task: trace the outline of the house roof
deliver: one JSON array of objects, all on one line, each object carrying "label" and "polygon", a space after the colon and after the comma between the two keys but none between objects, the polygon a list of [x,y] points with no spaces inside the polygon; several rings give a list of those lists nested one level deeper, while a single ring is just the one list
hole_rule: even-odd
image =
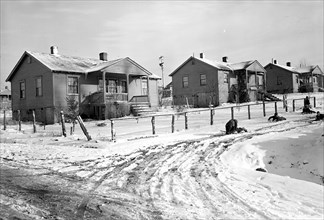
[{"label": "house roof", "polygon": [[245,62],[234,63],[220,62],[214,61],[204,58],[200,58],[191,56],[182,64],[168,76],[172,76],[173,75],[188,62],[192,59],[195,59],[205,63],[220,70],[225,70],[232,71],[246,69],[252,64],[256,62],[257,62],[262,69],[264,69],[262,65],[256,60],[244,61]]},{"label": "house roof", "polygon": [[168,76],[172,76],[187,63],[191,60],[194,59],[205,63],[211,66],[221,70],[227,70],[231,71],[232,70],[228,65],[228,63],[212,61],[204,58],[200,58],[192,56],[191,56],[175,70]]},{"label": "house roof", "polygon": [[320,71],[321,73],[322,74],[323,74],[322,70],[317,66],[319,65],[308,66],[304,67],[294,67],[288,66],[277,64],[270,63],[266,65],[265,68],[270,65],[273,65],[281,68],[291,72],[293,73],[304,74],[313,72],[316,67],[318,67]]},{"label": "house roof", "polygon": [[156,75],[155,75],[144,68],[128,57],[114,60],[107,61],[103,61],[98,59],[77,57],[75,56],[69,56],[58,54],[50,54],[37,52],[25,51],[24,53],[14,68],[9,75],[6,81],[10,81],[23,60],[27,56],[31,56],[37,60],[53,72],[61,72],[78,73],[82,73],[86,74],[88,73],[102,70],[119,62],[125,59],[129,61],[134,65],[135,65],[145,72],[145,73],[153,78],[160,78]]}]

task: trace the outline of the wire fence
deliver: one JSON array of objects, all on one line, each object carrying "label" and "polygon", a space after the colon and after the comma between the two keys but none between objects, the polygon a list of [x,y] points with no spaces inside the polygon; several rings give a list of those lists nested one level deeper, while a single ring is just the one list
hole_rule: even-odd
[{"label": "wire fence", "polygon": [[[203,126],[219,124],[223,125],[230,119],[237,119],[238,121],[250,119],[260,118],[273,115],[276,111],[279,114],[290,111],[293,112],[303,108],[303,99],[291,99],[293,100],[276,101],[272,102],[268,101],[238,105],[232,105],[220,107],[197,109],[186,109],[181,112],[174,112],[159,114],[155,114],[144,116],[133,117],[113,118],[102,122],[98,121],[92,121],[84,123],[79,116],[78,123],[88,140],[92,139],[87,129],[96,133],[97,137],[103,140],[115,141],[117,137],[126,139],[146,136],[150,136],[158,134],[166,134],[188,129],[199,128]],[[74,130],[71,123],[66,123],[66,127],[72,126],[70,130],[65,128],[64,118],[58,126],[51,127],[50,130],[54,134],[61,133],[65,137],[68,133],[73,134]],[[46,129],[46,124],[37,124],[44,127],[44,129],[36,128],[36,121],[28,122],[29,123],[19,121],[14,121],[14,124],[18,126],[17,130],[21,132],[22,126],[29,125],[28,129],[32,129],[31,133],[41,132]],[[8,122],[7,112],[4,110],[1,116],[2,120],[3,130],[6,130]],[[313,106],[316,107],[316,97],[311,97]],[[35,114],[33,111],[33,116],[35,119]]]}]

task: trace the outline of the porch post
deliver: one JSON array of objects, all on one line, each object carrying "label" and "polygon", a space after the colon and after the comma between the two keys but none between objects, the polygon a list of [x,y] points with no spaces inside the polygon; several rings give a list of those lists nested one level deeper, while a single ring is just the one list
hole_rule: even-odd
[{"label": "porch post", "polygon": [[130,99],[129,94],[129,74],[126,73],[126,85],[127,89],[126,87],[127,95],[127,101],[131,100]]},{"label": "porch post", "polygon": [[149,87],[150,89],[149,84],[149,76],[147,76],[147,92],[148,102],[151,107],[150,98],[150,96]]},{"label": "porch post", "polygon": [[106,104],[106,90],[105,77],[105,73],[104,71],[102,76],[103,84],[103,100],[104,98],[103,103]]}]

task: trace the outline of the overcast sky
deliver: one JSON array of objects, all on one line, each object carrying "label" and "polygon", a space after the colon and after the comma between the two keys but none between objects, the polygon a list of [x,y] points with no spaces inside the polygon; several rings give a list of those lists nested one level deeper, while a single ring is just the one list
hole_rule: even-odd
[{"label": "overcast sky", "polygon": [[161,76],[161,70],[159,66],[159,57],[164,56],[165,67],[164,72],[167,84],[170,80],[167,76],[193,54],[197,57],[202,51],[208,59],[221,61],[222,56],[229,56],[229,62],[238,62],[257,59],[262,65],[268,64],[272,58],[278,60],[279,64],[285,64],[288,60],[294,66],[305,62],[310,65],[318,65],[324,70],[323,20],[324,6],[323,0],[315,1],[310,0],[278,1],[164,1],[85,1],[67,1],[63,0],[49,1],[7,1],[1,0],[1,88],[8,84],[3,83],[25,50],[50,53],[50,46],[57,45],[60,54],[92,58],[98,58],[100,52],[108,52],[108,59],[115,59],[128,56],[150,71]]}]

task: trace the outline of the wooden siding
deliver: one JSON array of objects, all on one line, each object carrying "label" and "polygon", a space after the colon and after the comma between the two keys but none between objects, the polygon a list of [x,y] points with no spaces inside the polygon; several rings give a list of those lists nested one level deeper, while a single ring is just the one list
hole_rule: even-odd
[{"label": "wooden siding", "polygon": [[[17,71],[11,81],[12,99],[12,109],[14,112],[21,109],[22,119],[28,119],[31,115],[31,110],[34,109],[38,111],[46,111],[43,109],[50,108],[54,108],[53,95],[53,76],[51,71],[43,65],[31,57],[27,56],[22,60],[19,68],[15,71]],[[42,96],[36,96],[36,78],[41,76],[42,80]],[[25,82],[25,98],[21,99],[20,96],[20,84],[21,80]],[[38,120],[42,120],[41,119],[38,113],[36,116]],[[15,112],[13,117],[15,118],[17,114]],[[48,120],[50,121],[50,117]]]},{"label": "wooden siding", "polygon": [[[219,98],[218,94],[219,88],[219,84],[224,84],[221,82],[219,82],[217,69],[198,60],[192,60],[183,65],[172,77],[173,91],[174,105],[186,105],[186,97],[190,105],[197,105],[201,107],[205,107],[209,105],[211,93],[212,91],[216,96],[213,104],[219,104]],[[183,76],[189,76],[188,84],[188,88],[183,88],[182,82]],[[206,77],[207,85],[200,85],[200,75],[205,73]]]},{"label": "wooden siding", "polygon": [[268,92],[277,93],[286,93],[296,91],[298,90],[298,85],[294,76],[293,78],[293,73],[289,71],[271,64],[270,65],[266,67],[267,72],[266,77],[266,87]]}]

